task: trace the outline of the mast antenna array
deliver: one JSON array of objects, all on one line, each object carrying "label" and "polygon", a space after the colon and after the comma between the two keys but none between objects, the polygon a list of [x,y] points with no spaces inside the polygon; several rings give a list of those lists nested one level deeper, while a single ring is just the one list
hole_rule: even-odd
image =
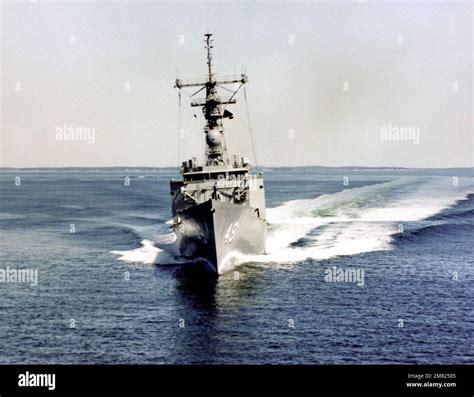
[{"label": "mast antenna array", "polygon": [[213,48],[212,43],[213,42],[212,35],[211,33],[207,33],[206,35],[205,33],[205,38],[207,53],[207,58],[208,70],[209,80],[211,80],[212,72],[212,53],[211,49]]},{"label": "mast antenna array", "polygon": [[[205,79],[191,80],[184,80],[177,78],[175,84],[175,88],[181,89],[191,87],[199,87],[197,91],[190,95],[183,90],[191,99],[191,106],[195,107],[201,106],[206,122],[204,129],[206,136],[207,147],[205,151],[206,161],[206,165],[211,165],[228,164],[227,148],[225,142],[223,120],[225,118],[233,119],[233,114],[225,108],[230,104],[236,103],[235,96],[242,86],[249,81],[244,71],[241,75],[215,77],[212,68],[212,51],[213,45],[212,33],[205,33],[205,46],[207,53],[207,60],[208,74]],[[222,88],[232,93],[231,97],[222,97],[219,95],[218,88]],[[240,83],[240,86],[234,90],[225,87],[226,85]],[[205,90],[206,94],[204,98],[195,98],[197,94]]]}]

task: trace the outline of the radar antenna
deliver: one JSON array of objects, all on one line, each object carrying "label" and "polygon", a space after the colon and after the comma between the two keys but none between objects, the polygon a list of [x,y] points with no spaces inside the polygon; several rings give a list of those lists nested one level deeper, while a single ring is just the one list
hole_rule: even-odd
[{"label": "radar antenna", "polygon": [[[207,60],[208,74],[205,79],[189,80],[176,79],[175,87],[184,92],[191,98],[191,107],[201,107],[206,121],[204,128],[207,146],[205,152],[206,165],[220,165],[229,163],[225,141],[223,121],[224,118],[233,119],[233,114],[226,109],[228,105],[236,103],[235,96],[242,86],[249,81],[245,73],[240,75],[228,76],[217,78],[214,74],[212,68],[212,51],[213,45],[212,32],[205,35],[205,46],[207,53]],[[222,97],[219,95],[218,88],[222,88],[232,93],[231,97]],[[182,88],[199,87],[197,91],[190,95]],[[225,87],[226,85],[240,83],[240,86],[234,90]],[[195,96],[205,89],[206,94],[205,98],[195,98]]]}]

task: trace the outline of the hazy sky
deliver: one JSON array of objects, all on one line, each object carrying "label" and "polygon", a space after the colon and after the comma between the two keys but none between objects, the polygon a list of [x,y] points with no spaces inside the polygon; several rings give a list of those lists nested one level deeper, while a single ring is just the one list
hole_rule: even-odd
[{"label": "hazy sky", "polygon": [[[1,25],[2,71],[1,166],[29,167],[46,166],[174,166],[193,154],[200,158],[202,137],[198,109],[189,107],[189,101],[183,95],[182,122],[185,133],[178,150],[178,91],[173,88],[177,68],[181,78],[203,77],[206,71],[203,36],[208,30],[215,34],[214,56],[216,72],[222,75],[238,73],[245,64],[250,81],[246,87],[259,164],[270,166],[288,165],[441,167],[474,166],[472,29],[473,7],[471,3],[302,2],[298,3],[251,2],[199,3],[128,2],[48,3],[40,1],[31,3],[3,3]],[[231,108],[236,118],[226,123],[230,151],[252,157],[243,95],[238,94],[239,103]],[[65,124],[70,127],[90,127],[95,133],[93,140],[66,141],[57,138]],[[405,135],[396,135],[402,127]]]}]

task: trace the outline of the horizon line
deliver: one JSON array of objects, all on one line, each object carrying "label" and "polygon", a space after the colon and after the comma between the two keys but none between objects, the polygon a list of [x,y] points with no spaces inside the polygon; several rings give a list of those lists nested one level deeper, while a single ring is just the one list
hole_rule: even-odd
[{"label": "horizon line", "polygon": [[[421,169],[429,169],[433,170],[446,169],[474,169],[474,165],[472,166],[437,167],[413,167],[391,166],[363,166],[359,165],[341,166],[304,165],[271,166],[265,165],[254,167],[251,169],[272,168],[280,169],[289,168],[349,168],[372,169],[396,169],[400,170]],[[82,169],[160,169],[179,169],[179,166],[55,166],[23,167],[13,167],[9,166],[7,167],[0,167],[0,170],[46,170],[57,169],[61,170]]]}]

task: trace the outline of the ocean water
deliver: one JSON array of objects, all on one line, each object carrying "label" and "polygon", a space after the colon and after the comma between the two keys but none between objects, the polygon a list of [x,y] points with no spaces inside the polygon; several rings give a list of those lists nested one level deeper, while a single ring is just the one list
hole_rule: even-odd
[{"label": "ocean water", "polygon": [[[348,363],[474,363],[473,339],[474,319],[474,170],[396,170],[311,167],[265,170],[269,231],[267,255],[235,257],[237,265],[217,279],[196,271],[194,265],[177,256],[167,222],[170,218],[169,178],[178,177],[176,169],[134,170],[0,171],[0,269],[38,269],[38,284],[0,282],[0,363],[192,363],[283,363],[287,364]],[[359,279],[330,279],[329,273],[352,270]]]}]

